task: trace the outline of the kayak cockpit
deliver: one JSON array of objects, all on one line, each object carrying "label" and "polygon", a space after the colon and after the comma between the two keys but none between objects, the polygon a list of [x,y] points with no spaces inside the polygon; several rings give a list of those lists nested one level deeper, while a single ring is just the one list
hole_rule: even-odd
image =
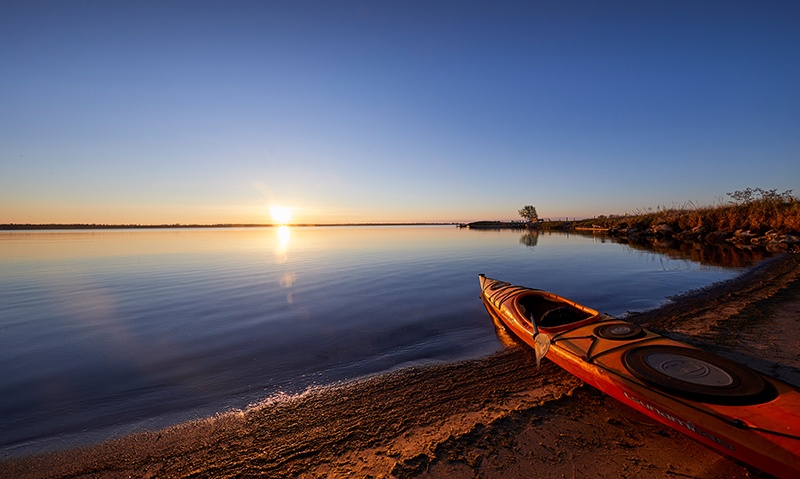
[{"label": "kayak cockpit", "polygon": [[518,297],[516,303],[520,313],[530,321],[534,321],[539,328],[547,329],[554,328],[560,329],[564,326],[573,325],[596,316],[599,312],[579,305],[550,293],[542,292],[534,292]]}]

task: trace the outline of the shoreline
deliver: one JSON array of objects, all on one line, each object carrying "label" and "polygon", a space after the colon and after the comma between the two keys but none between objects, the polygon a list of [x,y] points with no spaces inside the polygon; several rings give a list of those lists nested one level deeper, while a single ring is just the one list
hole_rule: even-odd
[{"label": "shoreline", "polygon": [[[537,371],[532,351],[498,330],[498,334],[508,348],[489,357],[456,363],[410,368],[337,386],[313,389],[299,395],[274,397],[244,411],[232,411],[158,431],[135,434],[90,447],[0,462],[0,476],[26,478],[53,477],[223,477],[248,476],[313,478],[326,477],[470,478],[475,477],[619,477],[658,478],[668,476],[731,479],[767,476],[701,446],[584,384],[546,360]],[[765,260],[734,279],[672,298],[670,302],[655,310],[631,313],[625,318],[679,340],[731,358],[793,385],[800,386],[800,361],[795,350],[800,341],[800,255],[784,254]]]}]

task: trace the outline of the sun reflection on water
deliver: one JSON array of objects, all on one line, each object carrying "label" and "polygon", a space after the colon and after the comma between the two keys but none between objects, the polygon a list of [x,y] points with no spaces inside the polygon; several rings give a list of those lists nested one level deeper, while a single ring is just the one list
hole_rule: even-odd
[{"label": "sun reflection on water", "polygon": [[291,232],[289,226],[281,226],[276,229],[277,241],[277,245],[275,250],[276,256],[276,263],[281,264],[287,262],[288,258],[287,252],[291,237]]},{"label": "sun reflection on water", "polygon": [[287,226],[280,226],[277,230],[277,234],[279,242],[279,248],[285,250],[288,246],[289,242],[291,238],[291,229]]},{"label": "sun reflection on water", "polygon": [[[276,231],[277,238],[276,255],[276,263],[280,264],[284,264],[288,262],[288,249],[291,238],[291,232],[290,227],[284,225],[277,228]],[[286,271],[280,279],[280,286],[289,290],[286,297],[287,303],[292,304],[293,302],[293,298],[291,288],[293,285],[296,277],[292,271]]]}]

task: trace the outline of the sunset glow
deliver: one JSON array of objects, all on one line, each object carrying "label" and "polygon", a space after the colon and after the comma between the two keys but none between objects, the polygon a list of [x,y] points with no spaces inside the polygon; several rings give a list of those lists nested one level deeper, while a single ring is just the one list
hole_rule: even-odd
[{"label": "sunset glow", "polygon": [[291,208],[285,206],[277,205],[271,205],[270,208],[270,214],[272,221],[276,224],[283,225],[287,225],[291,221],[292,217],[292,212]]},{"label": "sunset glow", "polygon": [[469,2],[468,6],[446,2],[234,2],[235,8],[219,2],[101,2],[29,2],[0,2],[0,59],[7,75],[0,75],[0,224],[265,224],[325,224],[515,220],[522,205],[535,204],[540,217],[558,219],[629,213],[641,208],[713,205],[727,193],[750,187],[796,191],[800,171],[797,114],[800,109],[800,56],[785,53],[800,50],[800,3],[740,2],[722,8],[715,2],[592,2]]}]

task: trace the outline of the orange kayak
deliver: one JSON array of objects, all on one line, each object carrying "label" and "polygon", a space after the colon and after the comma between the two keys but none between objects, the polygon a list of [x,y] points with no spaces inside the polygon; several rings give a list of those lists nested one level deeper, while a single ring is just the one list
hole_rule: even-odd
[{"label": "orange kayak", "polygon": [[587,383],[633,408],[713,449],[780,478],[800,478],[800,389],[762,374],[736,362],[667,338],[631,323],[602,313],[546,291],[517,286],[480,275],[481,296],[490,314],[522,340],[536,349],[537,358],[545,357]]}]

